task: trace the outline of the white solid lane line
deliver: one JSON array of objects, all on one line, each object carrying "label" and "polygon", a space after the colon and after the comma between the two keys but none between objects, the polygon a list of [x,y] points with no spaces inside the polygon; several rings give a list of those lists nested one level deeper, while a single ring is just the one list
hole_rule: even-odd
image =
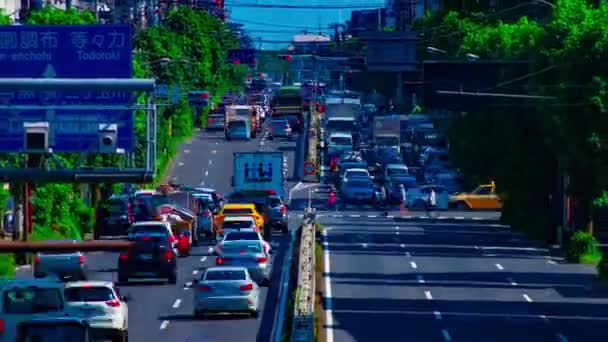
[{"label": "white solid lane line", "polygon": [[330,274],[331,269],[330,266],[330,258],[329,245],[327,235],[327,231],[323,231],[324,246],[325,244],[324,255],[324,273],[326,274],[325,279],[325,296],[326,308],[325,312],[326,334],[326,342],[334,342],[333,329],[333,324],[332,301],[331,281]]},{"label": "white solid lane line", "polygon": [[166,320],[162,322],[160,326],[160,330],[165,330],[169,324],[169,321]]},{"label": "white solid lane line", "polygon": [[446,342],[448,342],[452,341],[452,339],[449,333],[446,329],[443,329],[442,332],[443,337]]},{"label": "white solid lane line", "polygon": [[411,261],[410,264],[413,269],[417,269],[417,264],[415,262]]},{"label": "white solid lane line", "polygon": [[422,275],[417,275],[417,282],[423,284],[425,283],[425,281]]},{"label": "white solid lane line", "polygon": [[176,300],[173,305],[173,307],[172,305],[173,309],[175,309],[179,308],[179,307],[181,304],[181,299],[176,299]]},{"label": "white solid lane line", "polygon": [[434,311],[433,313],[436,319],[438,320],[442,320],[442,316],[440,312],[438,311]]},{"label": "white solid lane line", "polygon": [[431,300],[433,299],[432,295],[430,291],[424,291],[426,299]]},{"label": "white solid lane line", "polygon": [[527,294],[523,294],[523,298],[528,302],[533,302],[533,301]]},{"label": "white solid lane line", "polygon": [[503,266],[502,265],[497,263],[497,264],[494,265],[500,270],[504,270]]}]

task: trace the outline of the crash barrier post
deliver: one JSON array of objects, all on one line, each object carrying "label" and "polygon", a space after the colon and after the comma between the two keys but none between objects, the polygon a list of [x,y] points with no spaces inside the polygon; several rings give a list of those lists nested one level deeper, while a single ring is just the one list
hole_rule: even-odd
[{"label": "crash barrier post", "polygon": [[312,342],[314,339],[314,316],[315,294],[315,220],[316,210],[313,208],[305,208],[304,221],[302,226],[299,256],[297,287],[294,308],[291,339],[292,342]]}]

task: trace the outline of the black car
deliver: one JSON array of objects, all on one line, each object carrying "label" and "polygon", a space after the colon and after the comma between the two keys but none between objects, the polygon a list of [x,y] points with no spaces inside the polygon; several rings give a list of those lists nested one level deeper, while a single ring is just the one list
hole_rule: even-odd
[{"label": "black car", "polygon": [[155,234],[156,235],[141,233],[143,234],[134,234],[129,237],[129,241],[133,241],[134,245],[126,252],[120,254],[118,262],[118,276],[119,282],[128,282],[129,278],[166,278],[170,284],[176,284],[177,280],[177,255],[172,247],[172,244],[167,235]]},{"label": "black car", "polygon": [[134,221],[134,216],[133,207],[129,196],[113,196],[99,205],[97,209],[95,218],[94,237],[96,240],[106,236],[122,236],[126,235],[127,230]]}]

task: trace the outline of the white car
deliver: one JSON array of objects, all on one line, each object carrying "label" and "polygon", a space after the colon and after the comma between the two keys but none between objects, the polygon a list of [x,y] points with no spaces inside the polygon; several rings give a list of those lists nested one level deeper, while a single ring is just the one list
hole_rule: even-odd
[{"label": "white car", "polygon": [[346,170],[343,176],[342,183],[346,183],[350,180],[356,178],[371,179],[369,171],[367,169],[359,168],[354,168]]},{"label": "white car", "polygon": [[216,248],[216,252],[221,252],[221,246],[227,241],[258,241],[263,244],[265,254],[271,254],[271,248],[270,244],[263,239],[262,235],[258,232],[248,231],[250,232],[233,232],[225,234],[222,240],[217,244]]},{"label": "white car", "polygon": [[118,291],[112,282],[98,281],[84,281],[78,282],[66,283],[64,293],[66,304],[66,311],[73,315],[87,320],[92,328],[99,332],[99,334],[113,340],[124,341],[128,340],[128,307],[126,303],[127,298],[120,296]]},{"label": "white car", "polygon": [[222,237],[231,232],[259,232],[260,230],[256,223],[254,218],[250,216],[226,216],[222,223],[222,233],[221,237]]}]

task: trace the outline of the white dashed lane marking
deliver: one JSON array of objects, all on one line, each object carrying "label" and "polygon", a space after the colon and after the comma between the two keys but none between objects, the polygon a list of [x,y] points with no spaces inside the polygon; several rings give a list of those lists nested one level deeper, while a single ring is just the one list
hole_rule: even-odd
[{"label": "white dashed lane marking", "polygon": [[192,273],[193,275],[197,275],[198,274],[198,270],[193,270]]},{"label": "white dashed lane marking", "polygon": [[443,337],[446,342],[451,342],[452,340],[452,339],[449,333],[446,329],[443,329],[442,332]]},{"label": "white dashed lane marking", "polygon": [[173,305],[173,307],[172,305],[173,309],[175,309],[179,308],[179,307],[181,304],[181,299],[176,299],[176,300]]},{"label": "white dashed lane marking", "polygon": [[201,257],[200,261],[202,262],[206,262],[205,261],[207,258],[207,256],[202,256],[204,257]]},{"label": "white dashed lane marking", "polygon": [[500,270],[504,270],[503,266],[499,264],[495,264],[496,268]]},{"label": "white dashed lane marking", "polygon": [[523,294],[523,298],[528,302],[533,302],[533,301],[527,294]]},{"label": "white dashed lane marking", "polygon": [[178,166],[182,166],[185,164],[183,162],[179,162],[178,165]]},{"label": "white dashed lane marking", "polygon": [[185,155],[186,154],[188,154],[192,151],[188,149],[184,150]]},{"label": "white dashed lane marking", "polygon": [[160,330],[165,330],[169,324],[169,321],[166,320],[162,322],[160,326]]},{"label": "white dashed lane marking", "polygon": [[410,264],[413,269],[417,269],[417,264],[415,262],[411,261]]},{"label": "white dashed lane marking", "polygon": [[430,291],[424,291],[426,299],[431,300],[433,299],[432,295]]}]

